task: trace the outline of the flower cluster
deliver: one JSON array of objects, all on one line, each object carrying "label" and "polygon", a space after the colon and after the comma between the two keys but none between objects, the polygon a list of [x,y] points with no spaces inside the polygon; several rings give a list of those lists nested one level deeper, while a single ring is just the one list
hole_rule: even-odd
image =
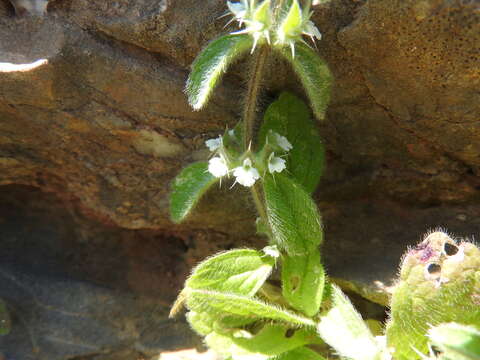
[{"label": "flower cluster", "polygon": [[242,27],[245,23],[245,29],[231,33],[232,35],[241,34],[250,34],[254,41],[252,51],[253,52],[258,44],[265,41],[271,45],[271,38],[275,38],[274,45],[281,47],[290,46],[293,58],[295,55],[295,43],[299,41],[304,42],[301,36],[308,35],[313,42],[314,38],[321,39],[321,34],[318,29],[310,19],[312,13],[309,6],[302,10],[297,0],[293,0],[289,9],[280,14],[278,21],[271,20],[275,18],[271,8],[271,0],[265,0],[259,3],[257,0],[241,0],[238,2],[227,2],[228,7],[233,17]]},{"label": "flower cluster", "polygon": [[282,172],[286,167],[286,161],[282,156],[286,155],[292,148],[292,144],[284,137],[271,130],[267,137],[265,146],[257,153],[253,153],[250,149],[240,154],[235,148],[235,143],[237,139],[234,131],[230,130],[225,135],[212,139],[207,140],[205,144],[214,155],[209,161],[208,170],[214,177],[221,178],[233,174],[236,183],[248,187],[252,187],[259,178],[268,171],[271,174]]}]

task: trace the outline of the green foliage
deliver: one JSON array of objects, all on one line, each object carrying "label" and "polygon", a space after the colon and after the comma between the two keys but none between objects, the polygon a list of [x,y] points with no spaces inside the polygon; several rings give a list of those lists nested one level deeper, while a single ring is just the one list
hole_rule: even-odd
[{"label": "green foliage", "polygon": [[188,308],[197,312],[205,312],[211,314],[215,314],[218,316],[226,315],[254,319],[268,319],[288,323],[293,325],[306,326],[315,326],[314,321],[306,317],[293,313],[293,312],[265,302],[258,299],[234,294],[208,290],[200,290],[188,289],[186,292],[186,303]]},{"label": "green foliage", "polygon": [[268,134],[273,131],[287,138],[292,143],[292,148],[287,158],[287,168],[289,173],[309,192],[313,192],[317,186],[325,168],[325,150],[317,130],[310,116],[310,111],[303,101],[294,95],[289,93],[282,93],[278,99],[269,106],[265,113],[262,125],[260,129],[258,137],[260,146],[264,146],[267,139]]},{"label": "green foliage", "polygon": [[325,277],[324,270],[320,262],[320,254],[318,250],[313,250],[308,255],[292,256],[284,255],[282,263],[282,293],[284,297],[293,308],[311,317],[316,315],[321,305],[325,281]]},{"label": "green foliage", "polygon": [[466,326],[455,323],[444,323],[430,329],[428,333],[431,343],[441,351],[441,359],[448,360],[480,360],[480,330],[471,326]]},{"label": "green foliage", "polygon": [[330,306],[328,310],[321,314],[320,320],[317,326],[317,330],[320,336],[324,341],[335,349],[339,355],[350,359],[359,360],[382,360],[382,350],[360,315],[355,309],[349,300],[337,286],[331,284],[328,300]]},{"label": "green foliage", "polygon": [[206,104],[224,72],[225,72],[229,65],[249,50],[253,44],[252,38],[246,34],[240,35],[228,35],[220,37],[212,41],[198,56],[192,65],[192,69],[186,85],[186,91],[190,105],[196,110],[200,109]]},{"label": "green foliage", "polygon": [[183,169],[181,173],[174,180],[170,197],[170,212],[172,221],[179,223],[188,215],[204,193],[218,180],[208,172],[208,164],[204,162],[197,162]]},{"label": "green foliage", "polygon": [[325,358],[316,352],[308,348],[304,347],[299,347],[299,348],[286,352],[274,358],[276,360],[325,360]]},{"label": "green foliage", "polygon": [[229,292],[250,297],[254,295],[263,284],[269,276],[275,263],[275,258],[255,250],[245,249],[238,249],[218,254],[204,261],[194,269],[194,271],[185,284],[185,289],[202,289],[215,290],[223,292]]},{"label": "green foliage", "polygon": [[330,99],[330,95],[333,78],[325,61],[321,58],[307,45],[303,43],[296,43],[295,48],[295,57],[291,54],[290,50],[286,48],[282,48],[280,52],[291,64],[295,72],[299,78],[309,98],[314,114],[318,119],[323,120],[325,116],[325,112]]},{"label": "green foliage", "polygon": [[7,306],[4,300],[0,299],[0,336],[3,335],[8,335],[11,329],[11,319],[8,311]]},{"label": "green foliage", "polygon": [[211,333],[205,339],[207,345],[226,357],[230,357],[235,360],[250,359],[269,359],[305,345],[318,342],[318,338],[312,332],[305,329],[298,329],[289,337],[289,329],[282,325],[276,324],[264,324],[258,332],[252,333],[246,330],[241,330],[228,334]]},{"label": "green foliage", "polygon": [[[480,327],[480,308],[477,297],[480,287],[480,250],[474,244],[467,242],[455,243],[447,234],[440,232],[434,232],[415,248],[410,250],[403,259],[399,281],[392,294],[390,319],[387,325],[387,341],[389,346],[395,349],[394,357],[399,360],[407,360],[420,359],[419,352],[424,354],[428,353],[428,329],[432,326],[447,322],[453,322]],[[445,252],[445,247],[449,248],[450,255]]]},{"label": "green foliage", "polygon": [[303,187],[288,177],[282,174],[271,176],[267,176],[264,180],[264,189],[265,201],[267,210],[268,222],[271,228],[274,242],[281,250],[285,250],[289,256],[307,255],[317,250],[323,239],[323,234],[320,216],[315,203]]}]

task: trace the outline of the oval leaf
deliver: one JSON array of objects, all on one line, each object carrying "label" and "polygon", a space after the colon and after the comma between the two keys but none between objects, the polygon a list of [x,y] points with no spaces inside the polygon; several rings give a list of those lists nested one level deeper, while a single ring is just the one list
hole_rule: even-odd
[{"label": "oval leaf", "polygon": [[310,111],[306,104],[300,99],[292,94],[286,92],[281,94],[277,101],[273,102],[266,110],[258,138],[260,147],[264,145],[269,132],[273,131],[287,138],[292,145],[292,147],[287,158],[287,168],[290,174],[309,192],[314,191],[324,171],[325,165],[325,150],[317,130],[312,120]]},{"label": "oval leaf", "polygon": [[268,319],[286,322],[294,325],[313,326],[315,324],[312,320],[289,311],[266,303],[254,298],[215,291],[207,290],[200,290],[188,289],[187,298],[187,307],[191,310],[197,312],[206,312],[211,316],[215,316],[219,317],[228,315],[239,316],[258,320],[262,319]]},{"label": "oval leaf", "polygon": [[259,251],[247,249],[238,249],[222,253],[214,256],[204,261],[195,268],[192,274],[186,282],[185,287],[193,289],[202,289],[213,290],[247,296],[253,296],[264,283],[270,274],[275,263],[275,259]]},{"label": "oval leaf", "polygon": [[174,179],[170,196],[170,213],[172,221],[179,223],[187,216],[198,202],[201,197],[218,179],[208,172],[208,163],[204,162],[197,162],[183,169],[181,173]]},{"label": "oval leaf", "polygon": [[198,55],[192,65],[192,69],[186,84],[186,91],[190,105],[196,110],[201,109],[207,102],[214,88],[229,65],[250,49],[253,45],[253,38],[247,34],[241,35],[226,35],[218,38],[209,43],[205,49]]},{"label": "oval leaf", "polygon": [[300,360],[298,359],[305,360],[326,360],[325,358],[316,352],[308,348],[304,347],[300,347],[300,348],[295,349],[285,353],[272,359],[277,360]]},{"label": "oval leaf", "polygon": [[355,309],[349,300],[338,287],[334,285],[330,285],[330,299],[331,305],[330,309],[321,315],[317,330],[321,338],[328,344],[335,349],[340,356],[356,360],[378,360],[382,359],[382,350],[377,343],[374,337],[363,320],[361,316]]},{"label": "oval leaf", "polygon": [[282,263],[282,292],[284,297],[292,307],[311,317],[317,314],[321,304],[323,295],[325,276],[324,270],[320,262],[320,252],[316,250],[305,256],[284,256]]},{"label": "oval leaf", "polygon": [[271,228],[274,239],[279,248],[285,250],[290,256],[303,255],[307,255],[316,250],[323,240],[323,232],[321,226],[321,219],[315,203],[301,185],[298,184],[283,174],[279,174],[275,176],[266,176],[263,182],[268,221]]},{"label": "oval leaf", "polygon": [[317,337],[309,331],[305,329],[290,330],[282,325],[274,325],[266,324],[258,333],[252,334],[244,330],[237,331],[232,334],[226,334],[212,333],[206,337],[205,341],[209,347],[215,350],[224,356],[229,357],[235,360],[252,359],[258,360],[267,359],[287,352],[291,350],[310,343],[318,342]]},{"label": "oval leaf", "polygon": [[325,61],[313,50],[307,45],[298,41],[295,45],[295,56],[293,57],[289,48],[285,47],[279,49],[280,53],[290,62],[294,70],[301,82],[311,103],[312,108],[315,115],[318,119],[323,120],[325,116],[325,112],[330,99],[331,88],[333,81],[333,77]]},{"label": "oval leaf", "polygon": [[475,328],[472,326],[467,326],[455,323],[445,323],[430,329],[428,335],[431,341],[436,347],[442,351],[442,356],[447,359],[452,360],[480,360],[480,330]]}]

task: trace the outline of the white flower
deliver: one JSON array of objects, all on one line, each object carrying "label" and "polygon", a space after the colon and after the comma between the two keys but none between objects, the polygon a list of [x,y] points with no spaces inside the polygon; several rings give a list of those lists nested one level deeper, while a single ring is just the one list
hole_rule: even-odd
[{"label": "white flower", "polygon": [[209,160],[208,170],[213,176],[217,177],[221,177],[225,176],[228,172],[229,171],[228,167],[224,158],[222,157],[216,156],[218,157],[214,157]]},{"label": "white flower", "polygon": [[258,170],[256,168],[252,167],[252,163],[250,159],[246,158],[243,162],[242,166],[233,169],[233,174],[236,178],[236,182],[244,186],[249,187],[253,186],[254,184],[260,177]]},{"label": "white flower", "polygon": [[261,4],[257,5],[255,0],[242,0],[238,3],[233,3],[227,2],[227,4],[234,17],[234,19],[238,21],[240,25],[246,24],[245,29],[231,33],[232,35],[243,34],[249,34],[253,37],[254,41],[251,52],[253,53],[258,43],[264,39],[270,44],[270,29],[272,13],[271,13],[270,0],[264,0]]},{"label": "white flower", "polygon": [[304,42],[302,39],[302,35],[308,35],[314,42],[314,38],[321,39],[321,34],[317,28],[310,19],[312,14],[309,9],[309,8],[302,10],[297,0],[293,0],[292,4],[287,14],[280,25],[277,30],[277,39],[276,44],[282,46],[290,46],[293,59],[295,56],[295,44],[298,40]]},{"label": "white flower", "polygon": [[222,144],[222,138],[220,135],[218,138],[210,139],[204,142],[211,152],[212,152],[218,149]]},{"label": "white flower", "polygon": [[277,133],[274,133],[278,146],[283,149],[283,150],[288,152],[289,151],[293,148],[292,144],[290,143],[286,137],[282,136]]},{"label": "white flower", "polygon": [[268,169],[270,173],[278,172],[279,173],[283,171],[286,167],[286,161],[283,159],[279,157],[274,156],[274,153],[272,152],[269,157],[268,162]]}]

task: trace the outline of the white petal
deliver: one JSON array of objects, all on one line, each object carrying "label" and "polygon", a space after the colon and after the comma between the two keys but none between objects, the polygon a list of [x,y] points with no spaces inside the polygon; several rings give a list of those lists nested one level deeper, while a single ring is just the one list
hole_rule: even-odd
[{"label": "white petal", "polygon": [[210,139],[204,142],[209,149],[212,152],[216,150],[221,146],[222,142],[222,138],[220,135],[218,138]]},{"label": "white petal", "polygon": [[257,169],[251,166],[251,160],[248,158],[244,160],[243,165],[232,170],[235,177],[237,182],[242,185],[247,187],[251,187],[260,177],[259,173],[258,173]]},{"label": "white petal", "polygon": [[209,171],[213,176],[217,177],[221,177],[225,176],[228,172],[228,167],[225,161],[222,157],[214,157],[209,160],[208,172]]},{"label": "white petal", "polygon": [[286,162],[283,158],[273,156],[274,154],[273,152],[270,156],[268,164],[268,168],[270,173],[278,172],[279,173],[283,171],[286,167]]},{"label": "white petal", "polygon": [[278,145],[279,146],[284,150],[286,151],[290,151],[293,147],[286,137],[282,136],[277,133],[275,133],[275,137]]}]

